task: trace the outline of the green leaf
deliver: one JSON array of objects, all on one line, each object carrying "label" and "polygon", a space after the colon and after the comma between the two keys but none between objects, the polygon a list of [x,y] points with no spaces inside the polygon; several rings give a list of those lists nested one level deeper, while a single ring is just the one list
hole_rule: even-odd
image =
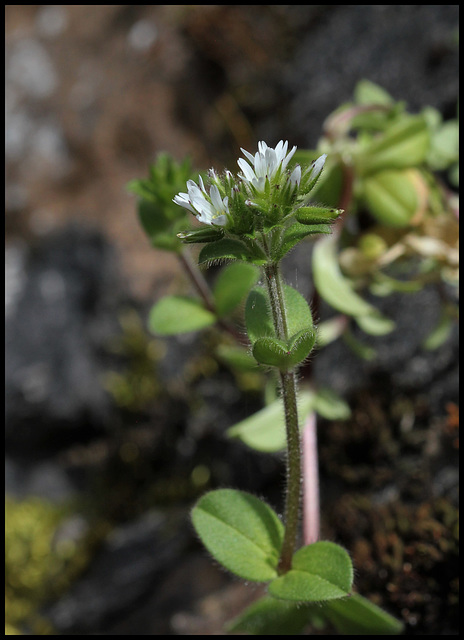
[{"label": "green leaf", "polygon": [[409,225],[421,204],[418,189],[417,173],[407,171],[385,170],[365,178],[362,183],[362,198],[369,211],[378,221],[387,226],[401,228]]},{"label": "green leaf", "polygon": [[248,336],[252,345],[258,339],[264,337],[271,337],[275,336],[274,326],[269,306],[269,302],[267,294],[263,287],[257,286],[252,289],[249,294],[246,302],[245,311],[245,319]]},{"label": "green leaf", "polygon": [[287,369],[301,362],[306,358],[313,346],[316,338],[310,309],[304,297],[296,290],[288,285],[284,285],[283,290],[285,301],[287,331],[289,338],[287,342],[276,337],[268,299],[268,293],[261,287],[255,287],[250,293],[247,300],[245,311],[245,318],[248,334],[253,347],[253,355],[259,363]]},{"label": "green leaf", "polygon": [[238,306],[250,289],[258,281],[260,274],[258,268],[251,264],[241,263],[236,263],[223,268],[215,283],[213,291],[217,312],[220,318],[230,313]]},{"label": "green leaf", "polygon": [[387,296],[397,291],[405,293],[419,291],[424,287],[424,283],[419,280],[397,280],[379,271],[374,274],[375,281],[370,285],[370,292],[377,296]]},{"label": "green leaf", "polygon": [[334,308],[349,315],[358,316],[367,315],[372,313],[377,314],[377,309],[365,301],[354,291],[350,282],[342,274],[339,267],[336,251],[336,238],[330,237],[318,241],[314,247],[312,263],[314,280],[315,285],[322,298]]},{"label": "green leaf", "polygon": [[282,599],[301,602],[320,602],[344,597],[348,595],[351,589],[353,578],[353,567],[348,553],[340,546],[328,541],[321,541],[303,547],[294,554],[292,561],[292,568],[285,574],[272,581],[267,589],[272,596]]},{"label": "green leaf", "polygon": [[359,156],[356,160],[357,171],[362,175],[372,174],[380,170],[393,169],[399,169],[417,166],[425,162],[430,146],[430,136],[426,119],[422,116],[404,116],[394,123],[381,135],[373,140],[369,146],[365,147],[359,152]]},{"label": "green leaf", "polygon": [[296,336],[298,332],[314,328],[313,327],[313,321],[311,312],[308,304],[304,297],[295,289],[288,285],[284,285],[283,290],[284,290],[288,335],[290,340]]},{"label": "green leaf", "polygon": [[424,341],[422,345],[424,349],[432,351],[443,345],[450,336],[454,323],[454,319],[446,309],[442,313],[437,324]]},{"label": "green leaf", "polygon": [[396,635],[401,633],[403,629],[403,624],[398,620],[359,594],[353,593],[349,598],[331,601],[322,606],[322,614],[330,620],[341,634],[348,635]]},{"label": "green leaf", "polygon": [[315,343],[316,335],[312,329],[306,329],[295,334],[288,343],[273,337],[263,337],[256,340],[253,346],[253,355],[258,362],[270,366],[275,366],[282,370],[287,370],[302,362],[309,354]]},{"label": "green leaf", "polygon": [[288,356],[287,346],[285,342],[274,337],[263,337],[257,339],[254,343],[252,351],[254,358],[261,364],[278,367],[282,369],[286,369]]},{"label": "green leaf", "polygon": [[431,146],[428,158],[429,164],[433,170],[444,170],[459,159],[459,125],[456,119],[446,122],[435,130],[432,135]]},{"label": "green leaf", "polygon": [[357,104],[366,104],[364,105],[379,104],[389,106],[395,102],[388,92],[378,85],[366,79],[363,79],[357,83],[354,92],[354,99]]},{"label": "green leaf", "polygon": [[343,335],[343,340],[346,344],[356,356],[367,361],[373,360],[376,356],[376,351],[371,347],[363,343],[354,336],[350,330],[346,329]]},{"label": "green leaf", "polygon": [[[245,444],[253,449],[264,452],[277,452],[283,450],[286,446],[285,423],[282,400],[279,398],[258,412],[247,418],[239,423],[228,429],[227,436],[240,439]],[[312,411],[315,395],[313,391],[303,390],[298,394],[298,413],[300,424],[303,425],[307,415]]]},{"label": "green leaf", "polygon": [[314,607],[318,605],[302,607],[297,603],[281,600],[265,595],[250,605],[242,614],[226,625],[226,632],[231,633],[238,633],[256,635],[299,635],[303,629],[310,621],[317,611]]},{"label": "green leaf", "polygon": [[277,515],[268,505],[249,493],[228,489],[219,489],[208,493],[201,497],[192,511],[193,524],[203,543],[214,558],[230,571],[246,580],[265,582],[277,577],[277,567],[285,528]]},{"label": "green leaf", "polygon": [[337,394],[333,390],[326,388],[322,388],[315,393],[314,402],[314,410],[320,415],[326,419],[331,420],[347,420],[351,415],[351,410],[348,404]]},{"label": "green leaf", "polygon": [[252,257],[247,248],[242,242],[229,238],[224,238],[217,241],[206,244],[199,253],[199,264],[213,263],[225,260],[238,260],[247,261]]},{"label": "green leaf", "polygon": [[199,330],[208,327],[216,322],[216,316],[202,306],[201,302],[195,299],[181,296],[168,296],[163,298],[157,303],[152,308],[149,315],[149,327],[152,332],[159,335],[171,335]]},{"label": "green leaf", "polygon": [[346,320],[345,316],[341,316],[339,315],[323,322],[317,326],[317,344],[319,347],[326,346],[340,337],[345,329],[346,325]]},{"label": "green leaf", "polygon": [[287,369],[301,363],[307,358],[314,346],[316,341],[316,332],[311,328],[309,329],[305,329],[293,335],[291,339],[288,342],[288,348]]},{"label": "green leaf", "polygon": [[232,368],[242,371],[257,371],[257,364],[254,358],[250,354],[248,350],[240,346],[235,346],[223,344],[219,344],[216,350],[216,353],[219,359],[220,359]]},{"label": "green leaf", "polygon": [[395,322],[385,317],[379,313],[377,314],[367,315],[355,317],[355,319],[360,328],[367,334],[379,336],[388,334],[396,327]]}]

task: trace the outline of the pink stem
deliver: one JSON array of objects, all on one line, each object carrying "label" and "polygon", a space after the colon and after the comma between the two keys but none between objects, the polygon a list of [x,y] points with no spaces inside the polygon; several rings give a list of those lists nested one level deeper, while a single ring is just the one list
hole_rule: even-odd
[{"label": "pink stem", "polygon": [[306,420],[302,435],[303,463],[302,467],[303,479],[303,532],[304,544],[308,545],[318,541],[320,532],[319,486],[318,463],[316,412],[311,412]]}]

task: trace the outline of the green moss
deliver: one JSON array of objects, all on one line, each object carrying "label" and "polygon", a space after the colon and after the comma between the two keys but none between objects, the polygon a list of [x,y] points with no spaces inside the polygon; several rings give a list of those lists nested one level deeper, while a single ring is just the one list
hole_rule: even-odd
[{"label": "green moss", "polygon": [[49,622],[40,615],[40,608],[47,602],[57,598],[66,591],[76,578],[88,564],[90,546],[87,537],[77,544],[70,540],[60,541],[56,534],[60,524],[73,513],[68,506],[58,506],[38,498],[31,498],[20,502],[9,499],[5,499],[5,602],[6,612],[5,631],[6,635],[24,635],[24,627],[33,635],[53,635],[54,632]]}]

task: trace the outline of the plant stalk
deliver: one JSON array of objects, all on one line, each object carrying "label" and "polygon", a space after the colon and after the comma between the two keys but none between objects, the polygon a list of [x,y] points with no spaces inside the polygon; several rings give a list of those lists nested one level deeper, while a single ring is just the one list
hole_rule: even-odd
[{"label": "plant stalk", "polygon": [[[298,424],[297,395],[297,381],[294,369],[280,371],[281,392],[284,406],[287,446],[287,478],[285,508],[284,516],[285,530],[281,553],[278,565],[278,574],[285,574],[291,567],[291,563],[297,540],[300,507],[301,485],[301,462],[300,439]],[[288,337],[288,331],[283,284],[278,264],[270,263],[264,266],[264,270],[276,335],[279,339],[287,341]]]}]

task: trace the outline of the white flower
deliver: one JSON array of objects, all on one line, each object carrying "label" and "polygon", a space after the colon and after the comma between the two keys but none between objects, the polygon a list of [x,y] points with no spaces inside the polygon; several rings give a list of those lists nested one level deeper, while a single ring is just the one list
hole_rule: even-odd
[{"label": "white flower", "polygon": [[194,214],[200,222],[211,225],[213,224],[223,226],[227,223],[227,214],[229,213],[228,202],[228,196],[222,199],[217,185],[211,185],[209,197],[202,179],[199,175],[200,188],[192,179],[187,182],[188,193],[180,193],[172,199],[175,203],[185,208]]},{"label": "white flower", "polygon": [[280,168],[283,172],[297,148],[295,145],[287,155],[288,143],[281,140],[277,145],[275,149],[268,147],[265,142],[258,142],[258,151],[254,156],[242,148],[240,148],[252,166],[242,158],[237,161],[243,173],[239,177],[251,184],[259,191],[263,191],[266,183],[266,179],[271,180]]}]

